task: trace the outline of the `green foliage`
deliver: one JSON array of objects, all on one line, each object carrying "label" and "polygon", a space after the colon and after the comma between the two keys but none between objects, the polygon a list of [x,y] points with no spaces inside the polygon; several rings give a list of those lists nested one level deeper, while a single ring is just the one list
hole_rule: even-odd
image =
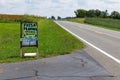
[{"label": "green foliage", "polygon": [[39,26],[42,26],[40,27],[39,28],[39,35],[42,35],[39,37],[39,41],[42,43],[39,43],[40,53],[41,55],[47,57],[45,56],[50,56],[53,55],[51,56],[60,55],[71,53],[70,52],[78,49],[82,49],[84,47],[83,44],[84,43],[82,43],[77,39],[75,38],[70,34],[61,28],[52,21],[50,20],[42,20],[44,21],[40,21]]},{"label": "green foliage", "polygon": [[96,26],[105,28],[115,30],[120,31],[120,21],[118,19],[104,18],[74,18],[72,19],[66,19],[69,21],[81,23],[85,23],[95,25]]},{"label": "green foliage", "polygon": [[115,30],[119,30],[120,32],[120,21],[115,19],[105,18],[87,18],[85,19],[85,23],[86,23],[99,26],[100,27],[102,27]]},{"label": "green foliage", "polygon": [[[39,34],[38,32],[39,36],[38,34],[39,40],[39,53],[40,57],[38,58],[42,58],[44,57],[60,55],[70,53],[72,51],[83,48],[84,47],[83,43],[82,43],[77,39],[72,36],[52,21],[50,20],[42,20],[38,22],[39,28],[38,26]],[[1,29],[0,34],[0,63],[13,62],[29,60],[33,60],[37,58],[20,58],[20,24],[16,23],[0,23],[0,31]],[[25,49],[24,47],[24,52],[35,52],[36,49],[34,48],[30,48],[26,47]]]},{"label": "green foliage", "polygon": [[55,20],[55,17],[53,16],[50,17],[52,18],[50,19]]},{"label": "green foliage", "polygon": [[96,17],[96,11],[94,10],[89,10],[88,12],[87,10],[86,16],[89,17]]},{"label": "green foliage", "polygon": [[14,21],[15,20],[5,19],[0,19],[0,23],[6,23],[4,22],[9,23],[13,23]]},{"label": "green foliage", "polygon": [[85,18],[73,18],[71,19],[66,19],[69,21],[81,23],[84,23],[85,22]]},{"label": "green foliage", "polygon": [[87,15],[86,14],[87,11],[83,9],[77,9],[79,10],[75,11],[76,17],[79,18],[83,18]]},{"label": "green foliage", "polygon": [[40,19],[44,19],[46,18],[42,17],[31,15],[26,15],[28,14],[22,15],[10,15],[0,14],[0,23],[12,23],[17,22],[15,23],[24,22],[36,22],[40,20]]},{"label": "green foliage", "polygon": [[75,11],[76,17],[79,18],[92,17],[96,17],[107,18],[109,15],[107,11],[108,10],[104,11],[101,11],[97,9],[96,10],[94,9],[88,10],[88,11],[83,9],[79,9]]},{"label": "green foliage", "polygon": [[113,11],[110,16],[115,19],[120,19],[120,13],[116,11]]},{"label": "green foliage", "polygon": [[95,13],[96,17],[99,17],[101,15],[101,11],[97,9],[96,8]]},{"label": "green foliage", "polygon": [[63,19],[59,16],[56,18],[59,20]]},{"label": "green foliage", "polygon": [[108,18],[109,16],[108,11],[107,13],[107,9],[106,11],[101,11],[101,13],[99,17],[102,18]]}]

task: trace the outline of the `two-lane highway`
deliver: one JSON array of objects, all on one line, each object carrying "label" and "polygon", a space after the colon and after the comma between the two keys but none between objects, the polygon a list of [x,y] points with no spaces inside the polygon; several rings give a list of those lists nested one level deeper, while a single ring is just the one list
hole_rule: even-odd
[{"label": "two-lane highway", "polygon": [[87,25],[64,21],[57,21],[55,22],[61,26],[61,27],[69,32],[76,37],[81,40],[86,44],[86,48],[85,49],[76,51],[71,54],[63,55],[49,58],[39,59],[40,60],[22,62],[6,64],[1,64],[0,67],[0,80],[120,80],[120,47],[119,43],[120,39],[120,32],[108,30],[91,26]]},{"label": "two-lane highway", "polygon": [[[99,55],[98,56],[102,54],[103,55],[107,58],[102,58],[101,56],[101,60],[108,58],[112,61],[109,62],[106,60],[107,61],[102,64],[108,64],[108,66],[111,66],[115,64],[117,65],[114,65],[118,67],[111,67],[116,69],[111,70],[113,71],[116,70],[118,71],[117,74],[115,74],[116,71],[114,73],[115,75],[120,75],[120,74],[118,74],[120,69],[120,32],[109,30],[97,27],[94,27],[89,25],[76,23],[72,22],[64,21],[56,21],[56,23],[69,32],[73,35],[75,36],[84,42],[88,45],[92,47],[93,48],[99,52],[95,54]],[[110,67],[109,69],[111,69]]]}]

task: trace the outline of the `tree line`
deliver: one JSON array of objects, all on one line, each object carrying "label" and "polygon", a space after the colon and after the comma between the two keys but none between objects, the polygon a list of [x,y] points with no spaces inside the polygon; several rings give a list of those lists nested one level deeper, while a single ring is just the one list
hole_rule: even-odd
[{"label": "tree line", "polygon": [[56,19],[55,16],[52,16],[47,19],[57,20],[55,19],[59,20],[63,19],[59,16],[58,15]]},{"label": "tree line", "polygon": [[81,18],[90,17],[96,17],[105,18],[109,18],[120,19],[120,13],[117,11],[112,11],[109,15],[108,10],[102,11],[98,9],[84,10],[86,9],[79,9],[75,11],[74,11],[77,18]]}]

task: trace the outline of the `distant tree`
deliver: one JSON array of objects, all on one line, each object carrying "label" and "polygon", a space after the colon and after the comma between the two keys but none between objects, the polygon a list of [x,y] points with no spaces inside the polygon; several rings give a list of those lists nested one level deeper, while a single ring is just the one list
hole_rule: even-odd
[{"label": "distant tree", "polygon": [[115,11],[111,12],[111,13],[110,17],[116,19],[120,19],[120,13],[116,11]]},{"label": "distant tree", "polygon": [[[98,9],[94,10],[96,9],[91,9],[87,11],[88,10],[83,9],[79,9],[75,11],[74,12],[77,18],[91,17],[96,17],[105,18],[109,18],[120,19],[120,13],[117,11],[110,12],[112,13],[110,15],[108,12],[108,10],[102,11]],[[67,17],[70,18],[72,17]],[[66,19],[67,19],[67,18],[66,17]]]},{"label": "distant tree", "polygon": [[52,18],[50,19],[55,20],[55,17],[53,16],[50,17]]},{"label": "distant tree", "polygon": [[86,16],[89,17],[96,17],[96,12],[93,8],[92,10],[87,11]]},{"label": "distant tree", "polygon": [[51,17],[48,17],[48,19],[51,19]]},{"label": "distant tree", "polygon": [[100,17],[105,18],[107,18],[109,15],[107,10],[103,11],[102,11],[100,15]]},{"label": "distant tree", "polygon": [[75,13],[77,18],[82,18],[86,17],[86,13],[87,11],[83,9],[79,9],[73,12]]},{"label": "distant tree", "polygon": [[105,12],[103,10],[100,15],[100,17],[104,18],[105,16]]},{"label": "distant tree", "polygon": [[95,15],[96,17],[100,17],[101,13],[101,11],[97,9],[95,11]]},{"label": "distant tree", "polygon": [[72,19],[76,17],[74,17],[65,17],[65,19]]},{"label": "distant tree", "polygon": [[59,20],[61,20],[61,17],[59,16],[56,18]]},{"label": "distant tree", "polygon": [[108,10],[105,10],[105,18],[109,17],[109,15]]}]

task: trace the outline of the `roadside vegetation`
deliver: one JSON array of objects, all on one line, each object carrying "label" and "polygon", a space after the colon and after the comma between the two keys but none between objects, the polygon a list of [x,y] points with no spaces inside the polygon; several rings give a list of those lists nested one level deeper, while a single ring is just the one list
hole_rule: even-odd
[{"label": "roadside vegetation", "polygon": [[69,21],[73,22],[84,23],[85,22],[85,18],[73,18],[71,19],[66,19]]},{"label": "roadside vegetation", "polygon": [[110,13],[108,13],[108,10],[102,11],[98,9],[94,10],[96,9],[87,10],[83,9],[79,9],[75,11],[74,11],[77,19],[78,18],[87,18],[85,17],[94,18],[107,18],[120,19],[120,13],[117,11],[113,11]]},{"label": "roadside vegetation", "polygon": [[[81,49],[84,47],[83,43],[81,42],[70,34],[61,28],[55,23],[51,20],[49,20],[41,18],[35,17],[39,20],[37,20],[39,28],[39,36],[38,34],[39,40],[39,58],[42,58],[55,56],[67,54],[73,51]],[[15,22],[10,22],[12,21],[7,20],[0,22],[0,53],[0,63],[5,63],[14,62],[30,60],[34,60],[37,58],[20,58],[20,26],[19,22],[21,21],[16,22],[16,21],[14,18]],[[24,52],[35,52],[35,48],[30,48],[26,47],[25,49],[24,47]],[[34,18],[30,18],[33,20],[34,20]]]},{"label": "roadside vegetation", "polygon": [[95,25],[96,26],[105,28],[115,30],[120,31],[120,20],[107,18],[86,18],[85,23]]},{"label": "roadside vegetation", "polygon": [[80,23],[84,24],[82,23],[86,24],[95,25],[95,26],[104,28],[113,30],[120,31],[120,20],[116,19],[106,18],[74,18],[72,19],[67,19],[67,21],[75,22]]},{"label": "roadside vegetation", "polygon": [[75,11],[75,13],[76,17],[70,18],[72,17],[68,18],[65,18],[69,21],[81,23],[85,23],[93,25],[100,27],[101,27],[114,30],[120,31],[120,13],[118,11],[114,11],[110,13],[108,13],[108,10],[103,11],[96,9],[97,10],[93,9],[89,10],[81,9],[79,9]]},{"label": "roadside vegetation", "polygon": [[4,14],[0,14],[0,23],[13,23],[26,22],[34,22],[39,20],[40,19],[44,19],[46,18],[42,17],[31,15],[26,15],[28,14],[22,15],[10,15]]},{"label": "roadside vegetation", "polygon": [[40,55],[47,57],[48,56],[53,56],[67,54],[73,51],[81,49],[84,47],[83,43],[81,42],[70,34],[71,33],[66,32],[65,30],[60,27],[55,23],[51,20],[43,20],[39,22],[39,36],[40,34],[39,39],[40,43],[39,44],[40,51]]}]

